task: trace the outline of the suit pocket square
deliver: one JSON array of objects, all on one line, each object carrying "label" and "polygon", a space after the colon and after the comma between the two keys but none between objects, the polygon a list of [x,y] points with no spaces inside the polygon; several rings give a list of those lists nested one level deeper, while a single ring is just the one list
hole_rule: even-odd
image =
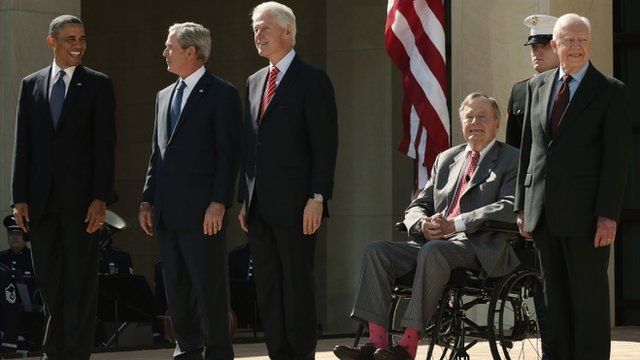
[{"label": "suit pocket square", "polygon": [[527,173],[525,177],[524,184],[525,187],[530,187],[532,183],[532,174]]}]

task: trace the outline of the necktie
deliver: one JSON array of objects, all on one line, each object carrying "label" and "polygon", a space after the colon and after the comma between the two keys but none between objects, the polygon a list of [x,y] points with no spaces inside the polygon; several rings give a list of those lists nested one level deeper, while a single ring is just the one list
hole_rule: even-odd
[{"label": "necktie", "polygon": [[465,190],[467,185],[475,171],[479,162],[480,157],[480,153],[476,151],[471,151],[471,160],[468,166],[464,177],[460,180],[457,188],[452,202],[452,206],[449,208],[447,218],[451,219],[457,216],[461,213],[460,204],[460,199],[462,194]]},{"label": "necktie", "polygon": [[67,74],[62,70],[59,71],[57,79],[53,85],[51,90],[50,99],[50,109],[54,127],[56,129],[59,122],[62,109],[65,97],[65,89],[64,76]]},{"label": "necktie", "polygon": [[266,91],[265,91],[261,105],[260,114],[259,118],[261,118],[274,95],[276,90],[276,78],[279,71],[278,67],[273,66],[269,73]]},{"label": "necktie", "polygon": [[182,101],[184,89],[186,85],[184,81],[180,80],[179,84],[178,84],[176,92],[174,94],[171,106],[170,115],[170,134],[172,134],[175,129],[179,119],[181,112]]},{"label": "necktie", "polygon": [[563,115],[568,105],[570,97],[569,83],[572,79],[571,75],[567,74],[563,76],[563,81],[556,96],[555,102],[552,109],[550,120],[550,126],[549,130],[552,137],[555,135],[556,130]]}]

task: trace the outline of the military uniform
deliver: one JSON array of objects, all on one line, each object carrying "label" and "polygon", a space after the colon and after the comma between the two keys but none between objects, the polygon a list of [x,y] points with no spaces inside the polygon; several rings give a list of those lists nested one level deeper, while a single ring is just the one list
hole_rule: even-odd
[{"label": "military uniform", "polygon": [[525,105],[526,99],[526,84],[530,78],[527,78],[518,82],[513,86],[507,107],[507,114],[506,143],[520,149]]},{"label": "military uniform", "polygon": [[16,253],[12,249],[8,249],[0,252],[0,262],[9,268],[12,272],[11,278],[15,279],[17,271],[21,275],[29,276],[33,276],[33,266],[31,256],[31,250],[28,248],[24,248],[24,249]]}]

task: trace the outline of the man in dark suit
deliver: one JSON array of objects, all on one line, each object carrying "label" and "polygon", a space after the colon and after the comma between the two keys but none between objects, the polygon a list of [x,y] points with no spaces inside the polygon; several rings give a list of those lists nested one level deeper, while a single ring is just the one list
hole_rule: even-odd
[{"label": "man in dark suit", "polygon": [[258,303],[267,341],[269,356],[274,359],[310,359],[314,357],[317,327],[313,267],[314,262],[315,234],[326,212],[326,201],[331,195],[337,150],[337,112],[332,84],[324,71],[301,60],[294,50],[296,29],[295,16],[290,8],[275,2],[267,2],[257,6],[252,13],[254,40],[259,55],[269,59],[270,64],[249,77],[247,81],[245,116],[245,134],[246,156],[240,179],[239,198],[243,203],[239,218],[242,228],[248,233],[254,264]]},{"label": "man in dark suit", "polygon": [[164,271],[169,311],[177,339],[175,359],[201,359],[204,346],[206,359],[233,359],[233,353],[228,326],[228,314],[229,302],[227,278],[224,215],[233,198],[241,114],[240,100],[236,89],[229,83],[207,72],[204,66],[209,57],[211,46],[210,31],[199,24],[188,22],[170,26],[163,55],[166,59],[168,71],[179,76],[178,81],[158,92],[156,99],[155,126],[153,134],[151,155],[139,213],[139,221],[142,228],[148,235],[157,234]]},{"label": "man in dark suit", "polygon": [[82,66],[81,61],[86,49],[86,38],[82,21],[75,16],[63,15],[51,21],[47,43],[53,49],[54,60],[52,65],[26,77],[22,81],[18,104],[12,186],[13,198],[13,211],[16,221],[25,233],[29,233],[37,281],[42,292],[49,318],[43,346],[44,359],[88,359],[92,348],[97,299],[98,242],[92,234],[104,223],[106,204],[113,195],[115,132],[115,104],[112,81],[105,75]]},{"label": "man in dark suit", "polygon": [[[535,72],[534,77],[544,72],[558,67],[559,61],[550,44],[554,26],[557,20],[554,16],[539,14],[526,17],[524,23],[530,30],[530,34],[524,46],[530,46],[530,57]],[[506,143],[520,149],[526,98],[526,93],[528,78],[514,84],[508,103],[507,114]],[[546,309],[542,284],[539,284],[539,288],[534,295],[534,300],[539,330],[542,341],[542,360],[548,360],[546,341],[547,334]],[[538,263],[534,256],[520,259],[525,263]]]},{"label": "man in dark suit", "polygon": [[623,199],[630,153],[631,126],[627,100],[627,87],[620,81],[602,74],[590,63],[591,33],[589,20],[574,14],[566,14],[559,18],[554,28],[551,45],[560,58],[560,68],[542,74],[530,80],[527,86],[527,105],[525,115],[515,208],[518,213],[518,222],[523,236],[533,236],[540,252],[548,309],[549,332],[548,345],[552,359],[608,359],[610,352],[610,328],[609,285],[607,272],[611,246],[614,240]]},{"label": "man in dark suit", "polygon": [[[525,18],[524,23],[530,30],[530,34],[524,46],[530,46],[530,53],[532,65],[535,72],[534,76],[557,67],[559,63],[558,57],[553,51],[552,47],[549,43],[552,37],[552,32],[557,18],[553,16],[540,14],[541,15],[532,15]],[[520,149],[521,139],[526,97],[526,85],[529,78],[516,82],[512,88],[511,94],[507,106],[506,143]]]},{"label": "man in dark suit", "polygon": [[[376,241],[368,245],[364,251],[359,283],[351,318],[369,324],[370,342],[358,348],[336,345],[334,353],[339,359],[413,359],[416,355],[419,337],[436,310],[438,301],[449,279],[451,270],[460,267],[479,270],[487,276],[495,277],[507,274],[516,268],[519,262],[508,242],[508,234],[480,229],[487,220],[514,222],[513,206],[518,154],[518,150],[495,139],[500,123],[500,112],[496,100],[480,93],[471,93],[460,105],[459,112],[463,133],[467,143],[456,146],[439,154],[434,164],[431,176],[424,189],[406,210],[404,222],[408,230],[409,242]],[[412,297],[402,320],[405,332],[398,344],[388,349],[387,332],[388,312],[393,281],[415,269],[416,273],[413,284]]]}]

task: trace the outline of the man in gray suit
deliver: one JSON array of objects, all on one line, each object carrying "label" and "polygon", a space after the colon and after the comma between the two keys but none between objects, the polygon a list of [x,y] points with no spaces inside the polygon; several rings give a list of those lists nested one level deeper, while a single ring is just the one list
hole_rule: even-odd
[{"label": "man in gray suit", "polygon": [[[369,323],[370,342],[358,348],[337,345],[333,352],[339,359],[402,359],[415,358],[419,335],[435,312],[438,301],[449,279],[451,270],[460,267],[481,270],[484,275],[493,277],[507,274],[516,268],[519,262],[507,241],[507,234],[481,230],[482,224],[488,220],[515,222],[513,209],[518,153],[516,149],[495,139],[500,122],[500,111],[495,99],[479,93],[472,93],[462,102],[459,111],[464,136],[467,142],[442,152],[435,161],[430,179],[421,193],[406,209],[404,223],[409,231],[410,240],[406,242],[375,242],[368,245],[364,251],[358,291],[351,317]],[[402,321],[405,332],[398,345],[388,349],[386,329],[391,288],[395,279],[411,272],[415,267],[416,273],[413,284],[412,297]]]},{"label": "man in gray suit", "polygon": [[620,81],[602,74],[588,61],[591,45],[591,30],[589,20],[576,14],[566,14],[559,18],[554,27],[551,45],[560,59],[560,67],[539,75],[528,82],[520,162],[517,185],[515,209],[518,213],[518,223],[523,236],[533,236],[540,253],[548,311],[549,331],[548,345],[553,359],[610,359],[610,315],[608,269],[611,245],[614,241],[623,200],[630,154],[632,131],[627,99],[627,87]]}]

